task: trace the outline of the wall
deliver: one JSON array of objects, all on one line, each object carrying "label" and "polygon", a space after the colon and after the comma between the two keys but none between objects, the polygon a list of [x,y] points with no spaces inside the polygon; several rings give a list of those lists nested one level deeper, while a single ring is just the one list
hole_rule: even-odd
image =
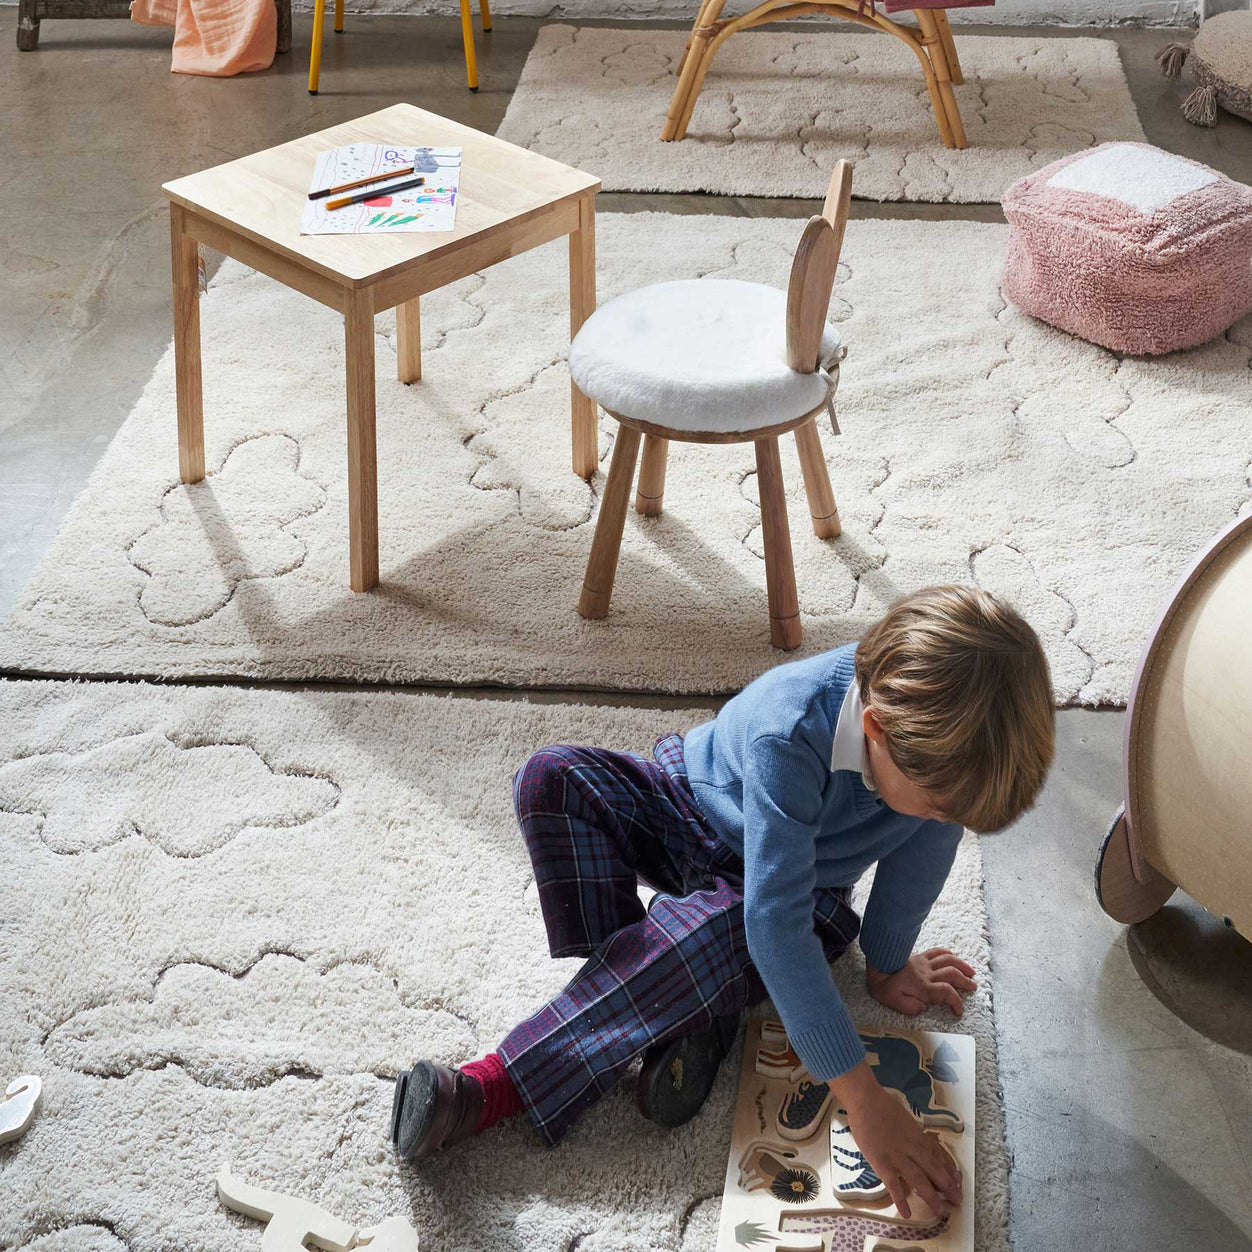
[{"label": "wall", "polygon": [[[949,10],[951,20],[1010,25],[1031,24],[1053,24],[1075,26],[1194,26],[1197,21],[1198,0],[998,0],[994,7]],[[493,13],[577,19],[598,18],[626,19],[671,18],[684,26],[693,19],[698,0],[490,0]],[[456,0],[348,0],[348,9],[361,12],[456,13]],[[1245,0],[1206,0],[1210,4],[1246,7]],[[727,13],[749,7],[742,1],[738,4],[731,0]],[[309,0],[296,0],[296,8],[310,8]]]}]

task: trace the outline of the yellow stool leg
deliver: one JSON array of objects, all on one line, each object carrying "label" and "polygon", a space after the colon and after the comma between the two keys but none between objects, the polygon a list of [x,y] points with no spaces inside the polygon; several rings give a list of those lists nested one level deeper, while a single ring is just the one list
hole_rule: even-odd
[{"label": "yellow stool leg", "polygon": [[334,29],[335,33],[342,33],[344,28],[344,0],[335,0],[335,16]]},{"label": "yellow stool leg", "polygon": [[492,30],[492,19],[489,4],[489,0],[480,0],[480,15],[482,28],[484,32],[488,32]]},{"label": "yellow stool leg", "polygon": [[470,0],[460,0],[460,10],[464,53],[469,91],[478,91],[478,80]]},{"label": "yellow stool leg", "polygon": [[308,90],[309,94],[317,94],[319,82],[322,47],[324,7],[325,0],[314,0],[314,12],[313,29],[309,67]]}]

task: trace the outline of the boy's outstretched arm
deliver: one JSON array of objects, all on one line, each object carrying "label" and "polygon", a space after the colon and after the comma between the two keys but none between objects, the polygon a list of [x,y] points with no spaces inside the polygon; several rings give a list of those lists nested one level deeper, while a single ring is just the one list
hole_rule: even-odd
[{"label": "boy's outstretched arm", "polygon": [[939,1214],[960,1202],[960,1176],[949,1157],[897,1100],[880,1086],[865,1058],[864,1047],[834,981],[822,945],[813,928],[813,893],[816,883],[815,849],[820,798],[827,771],[821,758],[808,744],[766,734],[751,743],[744,783],[745,926],[749,952],[779,1012],[791,1044],[815,1080],[830,1081],[845,1110],[858,1145],[887,1187],[903,1215],[909,1215],[908,1195],[914,1191]]}]

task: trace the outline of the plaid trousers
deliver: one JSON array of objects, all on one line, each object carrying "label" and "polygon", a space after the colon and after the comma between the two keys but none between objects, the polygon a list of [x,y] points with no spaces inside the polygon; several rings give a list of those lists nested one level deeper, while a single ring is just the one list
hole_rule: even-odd
[{"label": "plaid trousers", "polygon": [[[526,1110],[548,1146],[554,1146],[585,1111],[621,1080],[630,1065],[651,1046],[710,1028],[716,1017],[737,1012],[762,1000],[767,992],[749,956],[743,917],[743,865],[739,857],[718,839],[694,798],[685,772],[682,737],[673,733],[656,741],[654,762],[633,754],[563,744],[539,751],[517,772],[514,782],[515,809],[531,858],[552,956],[588,958],[562,992],[507,1035],[497,1050]],[[849,903],[850,888],[829,888],[814,892],[814,927],[832,961],[856,938],[861,923]],[[637,894],[639,880],[658,891],[646,912]]]}]

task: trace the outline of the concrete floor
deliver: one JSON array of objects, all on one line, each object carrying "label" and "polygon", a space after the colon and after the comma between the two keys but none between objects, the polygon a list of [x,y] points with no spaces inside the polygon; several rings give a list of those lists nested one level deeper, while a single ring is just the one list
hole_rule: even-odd
[{"label": "concrete floor", "polygon": [[[294,53],[266,73],[222,81],[169,75],[169,33],[116,22],[45,22],[36,54],[14,51],[15,8],[0,8],[0,113],[6,120],[0,158],[0,613],[12,604],[103,449],[131,408],[169,338],[168,233],[160,182],[405,99],[491,132],[499,123],[540,21],[504,17],[479,45],[482,90],[465,91],[456,20],[348,17],[348,34],[328,37],[319,97],[303,89],[311,21],[297,17]],[[1058,716],[1059,758],[1039,807],[1013,829],[984,842],[1003,1081],[1013,1168],[1012,1229],[1022,1252],[1252,1248],[1252,963],[1248,944],[1181,896],[1150,922],[1126,931],[1100,912],[1090,883],[1094,853],[1119,795],[1122,713],[1070,710]],[[1145,130],[1152,141],[1252,182],[1252,127],[1225,116],[1212,132],[1191,128],[1177,112],[1184,89],[1161,79],[1151,57],[1168,31],[1047,31],[1048,36],[1101,35],[1118,43]],[[600,210],[808,216],[813,202],[695,196],[604,195]],[[854,216],[1001,218],[998,207],[854,203]],[[559,693],[480,693],[485,698],[559,698]],[[82,207],[55,215],[42,208],[64,196]],[[671,704],[675,701],[591,697],[625,703]]]}]

